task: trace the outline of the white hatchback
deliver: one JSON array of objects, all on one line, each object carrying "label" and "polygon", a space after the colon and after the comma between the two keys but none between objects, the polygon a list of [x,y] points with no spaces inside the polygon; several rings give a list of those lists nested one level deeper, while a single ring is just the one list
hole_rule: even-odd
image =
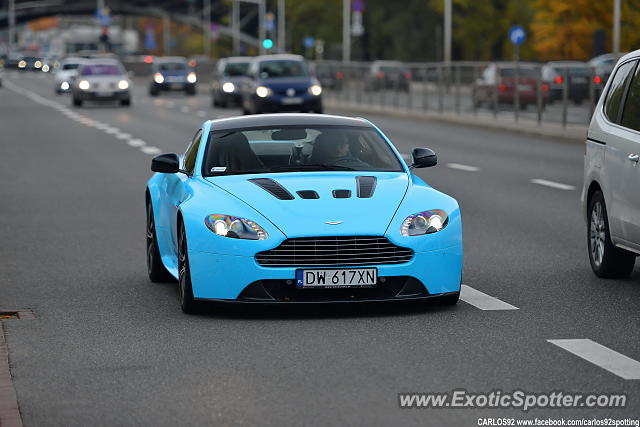
[{"label": "white hatchback", "polygon": [[598,277],[628,277],[633,270],[636,256],[640,253],[640,68],[640,49],[622,57],[617,64],[595,109],[587,135],[582,198],[583,211],[587,222],[589,258],[593,270]]}]

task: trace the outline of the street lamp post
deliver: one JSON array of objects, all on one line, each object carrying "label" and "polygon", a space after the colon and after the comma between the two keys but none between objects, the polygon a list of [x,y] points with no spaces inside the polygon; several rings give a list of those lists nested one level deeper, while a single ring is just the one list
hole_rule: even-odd
[{"label": "street lamp post", "polygon": [[452,24],[452,7],[451,0],[444,0],[444,47],[443,51],[445,64],[448,65],[451,60]]},{"label": "street lamp post", "polygon": [[9,0],[8,5],[8,11],[9,29],[8,34],[9,40],[8,44],[9,52],[12,52],[14,48],[15,34],[15,0]]},{"label": "street lamp post", "polygon": [[285,0],[278,0],[278,7],[277,40],[278,48],[281,53],[284,53],[286,50],[285,42],[286,44],[285,21]]},{"label": "street lamp post", "polygon": [[614,54],[618,55],[620,51],[620,20],[621,16],[620,7],[620,0],[613,0],[614,4],[613,29],[613,33],[612,50]]},{"label": "street lamp post", "polygon": [[349,62],[351,55],[351,9],[351,0],[343,0],[343,31],[342,50],[343,62]]},{"label": "street lamp post", "polygon": [[211,0],[203,0],[203,14],[204,48],[204,52],[207,57],[210,57],[211,53]]},{"label": "street lamp post", "polygon": [[258,2],[259,12],[259,26],[260,54],[265,54],[266,52],[263,42],[266,37],[265,19],[266,13],[266,0],[261,0]]}]

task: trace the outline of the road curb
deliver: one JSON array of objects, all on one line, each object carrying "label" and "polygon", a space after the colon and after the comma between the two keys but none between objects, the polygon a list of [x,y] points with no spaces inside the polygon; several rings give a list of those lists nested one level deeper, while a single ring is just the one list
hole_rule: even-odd
[{"label": "road curb", "polygon": [[22,427],[22,421],[18,406],[17,397],[12,381],[8,356],[8,348],[6,343],[3,324],[0,321],[0,425],[3,427]]},{"label": "road curb", "polygon": [[461,115],[447,112],[441,113],[420,112],[400,109],[392,110],[374,106],[364,106],[360,104],[335,102],[331,100],[325,100],[324,104],[328,109],[358,114],[380,114],[394,117],[442,122],[475,127],[482,127],[497,130],[521,133],[555,139],[559,139],[574,143],[584,143],[587,133],[588,125],[569,125],[565,128],[560,124],[544,122],[539,125],[534,121],[521,119],[518,123],[501,119],[497,119],[489,115],[480,115],[476,116],[467,114]]}]

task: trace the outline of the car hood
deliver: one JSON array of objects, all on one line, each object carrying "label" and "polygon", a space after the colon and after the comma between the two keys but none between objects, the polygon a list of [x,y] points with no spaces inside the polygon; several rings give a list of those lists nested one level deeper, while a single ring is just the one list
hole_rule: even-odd
[{"label": "car hood", "polygon": [[[221,176],[205,178],[208,182],[219,187],[245,202],[268,219],[288,237],[347,235],[383,235],[403,199],[409,184],[407,173],[395,172],[297,172],[268,174]],[[261,179],[270,178],[293,195],[294,200],[282,200],[250,180],[257,178]],[[358,197],[357,176],[374,176],[376,180],[373,196],[367,198]],[[314,190],[318,195],[319,199],[304,199],[296,193],[302,190]],[[351,190],[350,198],[334,198],[333,190]],[[233,211],[219,213],[234,215]],[[328,222],[340,222],[335,225]]]},{"label": "car hood", "polygon": [[283,91],[289,88],[306,90],[309,86],[313,84],[314,79],[310,77],[298,77],[296,78],[279,78],[261,79],[259,84],[267,87],[275,91]]}]

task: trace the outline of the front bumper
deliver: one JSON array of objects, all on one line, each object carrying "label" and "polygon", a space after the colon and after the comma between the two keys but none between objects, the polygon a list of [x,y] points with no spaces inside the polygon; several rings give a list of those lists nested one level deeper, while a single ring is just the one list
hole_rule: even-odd
[{"label": "front bumper", "polygon": [[130,94],[129,90],[120,91],[122,90],[109,92],[108,94],[104,94],[99,92],[89,91],[81,91],[77,90],[73,92],[74,98],[84,101],[107,101],[122,100],[126,100],[130,99]]},{"label": "front bumper", "polygon": [[296,267],[262,267],[256,262],[254,257],[229,255],[189,250],[189,261],[193,291],[195,299],[247,302],[345,302],[420,299],[452,293],[459,292],[462,269],[462,245],[426,252],[416,252],[410,262],[401,264],[361,266],[353,268],[374,267],[378,268],[378,284],[373,288],[309,289],[300,289],[295,286]]},{"label": "front bumper", "polygon": [[[322,111],[322,96],[316,96],[307,94],[290,97],[277,94],[273,94],[264,98],[253,95],[253,101],[257,111],[264,112],[300,111]],[[291,103],[292,98],[301,100],[299,101],[301,102]]]},{"label": "front bumper", "polygon": [[160,84],[153,82],[152,85],[152,89],[160,91],[185,91],[194,90],[196,86],[196,83],[190,83],[186,81],[168,82],[166,81]]}]

